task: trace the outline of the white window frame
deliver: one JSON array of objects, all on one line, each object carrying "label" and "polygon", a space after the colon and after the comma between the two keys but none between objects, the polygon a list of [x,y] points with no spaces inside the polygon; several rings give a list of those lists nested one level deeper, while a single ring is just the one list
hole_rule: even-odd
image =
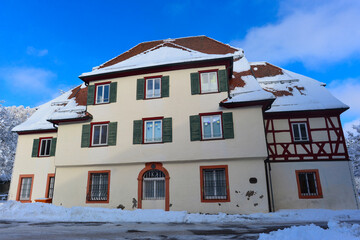
[{"label": "white window frame", "polygon": [[[163,132],[163,128],[162,123],[163,125],[163,119],[154,119],[152,120],[145,120],[144,123],[144,143],[153,143],[162,142]],[[155,122],[157,122],[158,120],[161,124],[161,138],[159,140],[155,140],[154,138],[155,134]],[[147,137],[147,127],[146,127],[148,122],[152,122],[153,126],[152,131],[152,139],[149,140],[145,137]]]},{"label": "white window frame", "polygon": [[[50,156],[51,149],[52,139],[52,138],[43,138],[45,139],[41,139],[40,143],[39,154],[40,157],[49,156]],[[44,154],[42,154],[43,150],[43,146],[42,146],[43,141],[46,142],[45,145]],[[47,151],[48,149],[48,153],[47,155]]]},{"label": "white window frame", "polygon": [[[291,125],[293,137],[294,142],[305,142],[310,140],[308,131],[307,124],[306,122],[298,122],[294,123],[291,123]],[[306,135],[306,139],[303,139],[304,135],[303,137],[301,131],[300,127],[302,124],[305,128]],[[295,139],[295,127],[293,126],[297,126],[299,133],[299,135],[300,139]]]},{"label": "white window frame", "polygon": [[[157,170],[163,174],[160,175],[164,175],[164,176],[158,177],[157,176],[153,177],[143,177],[143,199],[146,200],[161,200],[165,199],[166,186],[165,186],[166,182],[165,180],[165,174],[161,171],[159,170]],[[147,196],[146,195],[148,188],[147,190],[146,184],[147,182],[152,184],[151,191],[153,193],[153,197]],[[160,193],[159,189],[157,189],[157,182],[163,182],[164,186],[164,188],[161,190],[165,191]],[[148,170],[144,175],[145,175],[152,170]],[[162,196],[158,196],[160,195],[164,195]]]},{"label": "white window frame", "polygon": [[[200,72],[200,83],[201,93],[210,93],[219,92],[219,82],[218,75],[217,71],[210,71],[208,72]],[[206,75],[209,81],[209,85],[210,83],[210,82],[209,78],[210,74],[214,73],[216,77],[216,89],[204,90],[204,84],[202,80],[205,78]]]},{"label": "white window frame", "polygon": [[[220,114],[215,114],[213,115],[202,115],[201,118],[201,123],[202,135],[202,139],[206,140],[209,139],[222,139],[223,137],[222,120],[222,115]],[[213,128],[213,123],[212,118],[216,116],[218,116],[220,120],[220,136],[218,137],[214,137]],[[211,136],[209,137],[205,137],[204,121],[204,117],[210,117],[211,119],[210,123],[211,125]]]},{"label": "white window frame", "polygon": [[[95,98],[96,100],[96,104],[98,104],[109,103],[110,101],[110,85],[109,83],[107,84],[100,84],[96,86],[96,94]],[[105,96],[104,92],[105,94],[105,86],[108,86],[108,97],[107,101],[105,101],[104,96]],[[99,88],[102,87],[102,98],[100,99],[98,99],[99,91],[100,93]]]},{"label": "white window frame", "polygon": [[[91,145],[92,146],[103,146],[108,145],[109,128],[109,124],[107,123],[105,124],[93,124],[92,127]],[[100,126],[99,141],[99,143],[94,143],[95,137],[94,139],[95,133],[95,127],[97,127]],[[103,128],[103,126],[107,126],[106,131],[107,131],[106,134],[106,143],[101,143],[101,139]]]},{"label": "white window frame", "polygon": [[[146,82],[145,97],[147,99],[156,98],[160,98],[161,96],[161,91],[162,87],[161,82],[161,78],[159,77],[155,77],[157,78],[146,78]],[[148,81],[151,80],[153,81],[153,88],[151,90],[152,92],[152,96],[149,96],[148,93]],[[157,81],[158,79],[160,87],[159,92],[159,94],[157,95],[155,95],[155,81]]]},{"label": "white window frame", "polygon": [[[33,177],[22,177],[21,180],[21,184],[19,198],[20,201],[26,201],[30,200],[31,191],[32,185]],[[24,182],[25,178],[26,180],[30,179],[30,183],[26,183],[26,186]]]}]

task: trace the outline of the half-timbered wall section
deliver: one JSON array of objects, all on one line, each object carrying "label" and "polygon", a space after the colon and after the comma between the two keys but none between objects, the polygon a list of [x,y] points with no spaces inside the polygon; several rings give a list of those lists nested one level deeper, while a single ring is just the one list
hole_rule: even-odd
[{"label": "half-timbered wall section", "polygon": [[[348,156],[343,133],[339,116],[328,116],[324,117],[280,118],[265,118],[265,124],[269,155],[269,160],[275,161],[308,160],[347,160]],[[301,139],[295,132],[296,131],[300,132],[300,135],[305,135],[305,140]],[[296,130],[292,129],[301,125],[306,127],[305,132],[303,128]]]}]

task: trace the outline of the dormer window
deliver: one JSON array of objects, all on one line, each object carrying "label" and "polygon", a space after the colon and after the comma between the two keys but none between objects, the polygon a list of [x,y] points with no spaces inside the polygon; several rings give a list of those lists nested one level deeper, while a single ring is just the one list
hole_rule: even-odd
[{"label": "dormer window", "polygon": [[96,86],[96,104],[109,103],[110,89],[110,84],[101,84]]}]

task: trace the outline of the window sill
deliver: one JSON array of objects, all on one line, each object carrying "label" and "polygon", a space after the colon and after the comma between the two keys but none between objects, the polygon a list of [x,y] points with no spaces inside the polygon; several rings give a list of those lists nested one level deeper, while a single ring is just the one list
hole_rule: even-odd
[{"label": "window sill", "polygon": [[90,148],[94,148],[102,147],[106,147],[110,146],[107,144],[105,145],[92,145],[88,147]]},{"label": "window sill", "polygon": [[206,203],[210,203],[225,202],[230,202],[230,199],[201,199],[201,202]]},{"label": "window sill", "polygon": [[319,199],[324,197],[321,195],[317,195],[315,196],[299,196],[299,199]]},{"label": "window sill", "polygon": [[96,200],[98,201],[94,200],[95,201],[90,200],[86,200],[86,203],[89,204],[95,204],[100,203],[105,204],[109,203],[109,200],[102,201]]},{"label": "window sill", "polygon": [[162,141],[160,142],[143,142],[142,144],[146,145],[157,144],[161,144],[165,143]]},{"label": "window sill", "polygon": [[200,92],[199,95],[205,95],[209,94],[220,93],[220,91],[215,91],[213,92]]},{"label": "window sill", "polygon": [[54,156],[47,155],[45,156],[38,156],[38,158],[43,158],[52,157]]},{"label": "window sill", "polygon": [[110,102],[105,102],[107,103],[94,103],[94,105],[103,105],[110,104]]},{"label": "window sill", "polygon": [[224,140],[226,139],[222,137],[220,138],[215,138],[203,139],[202,137],[201,141],[209,141],[220,140]]}]

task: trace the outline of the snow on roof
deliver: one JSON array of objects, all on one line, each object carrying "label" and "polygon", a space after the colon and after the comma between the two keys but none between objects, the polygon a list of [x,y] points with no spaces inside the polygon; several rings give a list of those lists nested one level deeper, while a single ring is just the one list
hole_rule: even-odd
[{"label": "snow on roof", "polygon": [[12,131],[18,132],[40,130],[54,130],[56,129],[51,122],[47,121],[50,119],[75,119],[83,117],[86,115],[86,99],[87,89],[84,84],[79,86],[64,93],[60,96],[38,107],[36,112],[27,120],[23,123],[13,128]]},{"label": "snow on roof", "polygon": [[268,63],[265,64],[261,63],[250,63],[253,73],[261,87],[268,92],[274,95],[276,99],[269,110],[266,112],[280,112],[295,111],[314,110],[337,109],[345,109],[349,107],[336,98],[325,88],[325,84],[316,80],[278,67]]}]

